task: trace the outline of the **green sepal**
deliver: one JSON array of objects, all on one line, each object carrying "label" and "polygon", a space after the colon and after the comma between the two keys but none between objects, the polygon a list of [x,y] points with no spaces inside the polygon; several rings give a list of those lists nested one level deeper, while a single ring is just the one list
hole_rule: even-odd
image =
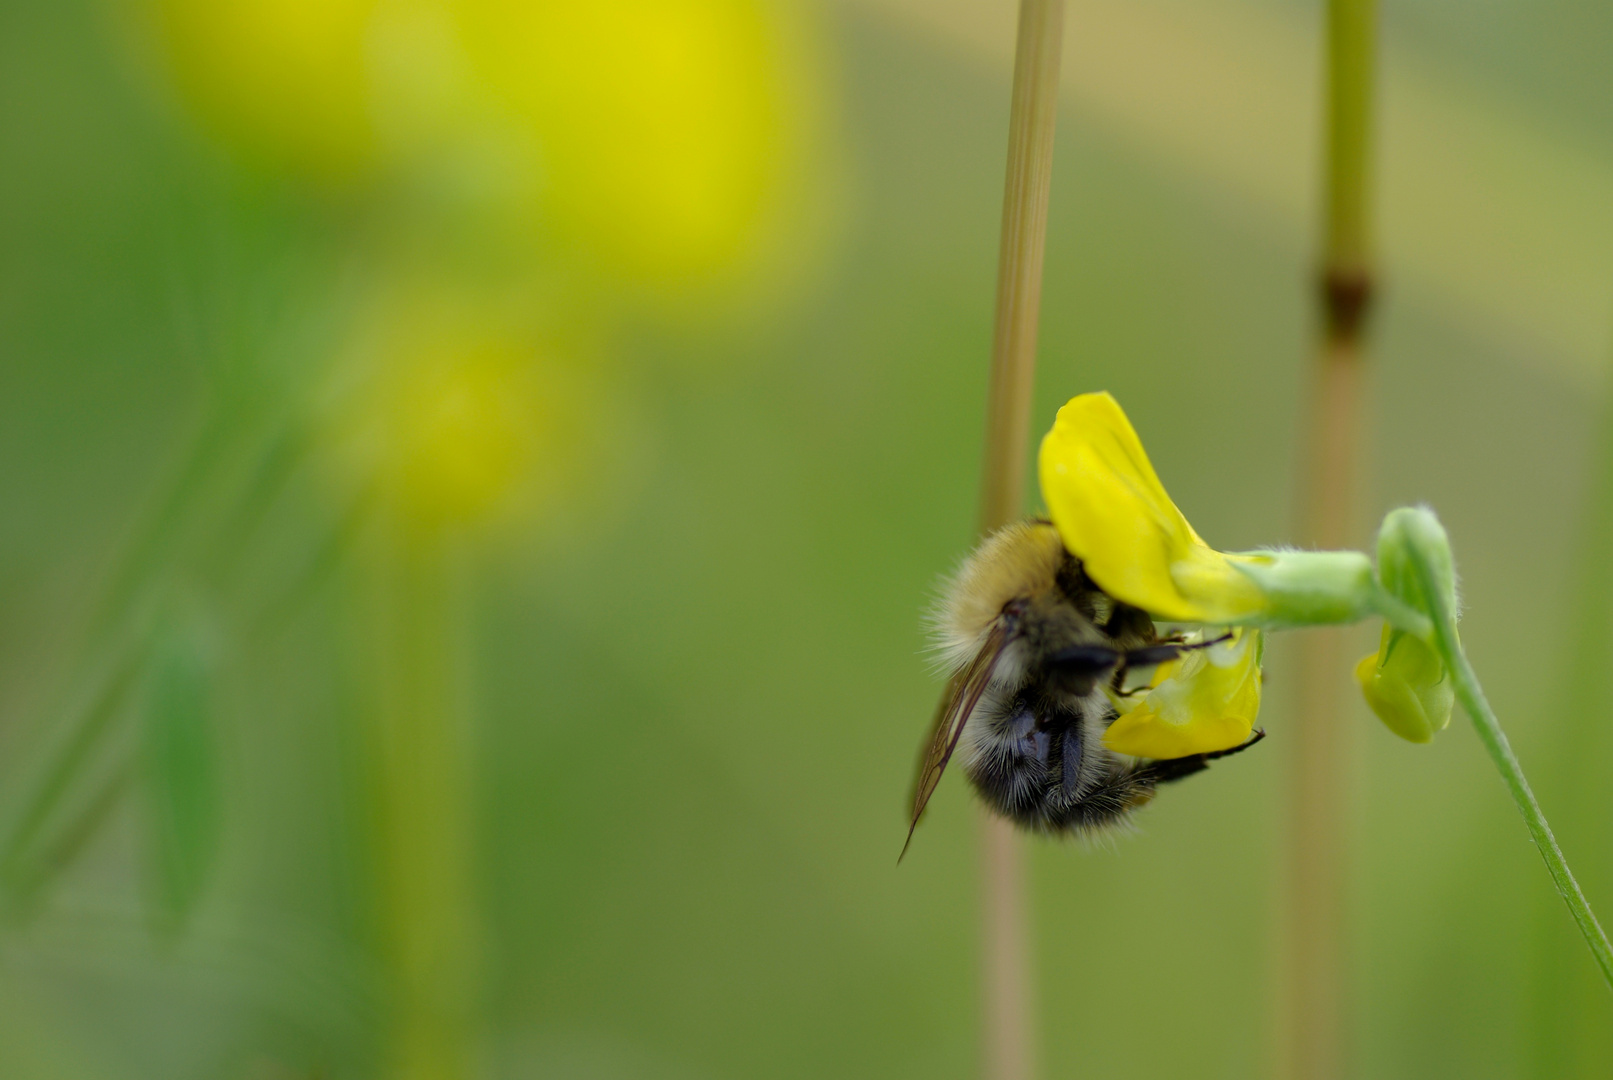
[{"label": "green sepal", "polygon": [[1247,553],[1232,565],[1256,584],[1268,604],[1261,617],[1264,624],[1276,626],[1332,625],[1357,621],[1374,612],[1376,588],[1371,560],[1359,551],[1334,551],[1268,550]]}]

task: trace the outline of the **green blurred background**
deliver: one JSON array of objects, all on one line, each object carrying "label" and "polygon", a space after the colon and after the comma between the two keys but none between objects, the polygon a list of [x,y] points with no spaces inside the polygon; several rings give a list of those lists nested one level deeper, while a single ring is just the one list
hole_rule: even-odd
[{"label": "green blurred background", "polygon": [[[964,783],[950,777],[899,869],[908,776],[939,685],[928,669],[920,614],[972,539],[1002,184],[1014,8],[1007,0],[866,0],[804,6],[725,0],[629,5],[6,0],[0,22],[0,1078],[535,1078],[964,1077],[976,1072],[976,814]],[[1613,914],[1612,433],[1603,397],[1613,332],[1613,10],[1586,0],[1385,0],[1380,159],[1384,301],[1374,328],[1368,514],[1427,500],[1448,524],[1465,582],[1464,639],[1593,903]],[[1317,4],[1254,0],[1072,1],[1046,272],[1035,426],[1077,391],[1111,389],[1129,410],[1173,495],[1210,543],[1230,550],[1291,540],[1299,427],[1313,345],[1320,14]],[[1613,1071],[1613,1011],[1505,793],[1463,722],[1426,747],[1399,742],[1355,705],[1352,1074],[1373,1077],[1592,1077]],[[1289,650],[1273,642],[1264,746],[1159,799],[1135,834],[1096,849],[1036,840],[1031,860],[1040,1055],[1046,1077],[1253,1077],[1272,1064]]]}]

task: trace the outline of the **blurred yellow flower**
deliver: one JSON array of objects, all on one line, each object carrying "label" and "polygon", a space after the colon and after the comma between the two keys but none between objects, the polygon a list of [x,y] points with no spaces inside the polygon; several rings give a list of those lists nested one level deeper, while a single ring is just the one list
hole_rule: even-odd
[{"label": "blurred yellow flower", "polygon": [[579,371],[489,305],[423,289],[387,295],[361,330],[338,375],[344,382],[329,426],[340,464],[355,483],[376,491],[409,519],[423,525],[474,524],[548,507],[595,464],[595,448],[587,435],[597,404]]},{"label": "blurred yellow flower", "polygon": [[419,359],[403,372],[389,406],[392,444],[388,463],[401,500],[419,517],[467,520],[483,514],[510,490],[529,462],[538,431],[540,402],[523,381],[520,360],[505,342],[468,342],[459,349]]},{"label": "blurred yellow flower", "polygon": [[1043,498],[1067,549],[1081,559],[1088,575],[1108,594],[1164,620],[1215,623],[1235,622],[1262,614],[1268,605],[1264,593],[1237,564],[1261,562],[1261,557],[1222,554],[1205,545],[1166,493],[1127,417],[1110,393],[1103,392],[1078,395],[1060,409],[1054,426],[1040,445],[1039,471]]},{"label": "blurred yellow flower", "polygon": [[1169,759],[1230,749],[1249,740],[1260,708],[1263,640],[1259,629],[1234,629],[1229,640],[1187,652],[1157,668],[1147,694],[1112,695],[1120,715],[1104,734],[1104,744],[1114,751],[1144,758]]},{"label": "blurred yellow flower", "polygon": [[644,282],[663,286],[709,275],[751,256],[783,194],[804,177],[817,88],[802,54],[802,26],[789,16],[792,5],[774,0],[629,0],[619,3],[532,3],[521,0],[469,0],[456,9],[473,65],[538,134],[553,225],[619,271]]},{"label": "blurred yellow flower", "polygon": [[410,181],[399,188],[469,215],[462,226],[491,213],[502,222],[489,235],[515,232],[530,250],[557,241],[614,280],[678,295],[716,279],[735,285],[768,258],[781,259],[787,232],[791,259],[811,244],[812,208],[822,200],[818,129],[823,80],[811,58],[812,35],[794,0],[633,0],[613,4],[458,0],[147,0],[178,83],[190,104],[233,144],[275,165],[323,178],[350,179],[376,169]]},{"label": "blurred yellow flower", "polygon": [[194,109],[251,154],[324,175],[346,175],[370,165],[376,149],[366,69],[366,37],[377,0],[152,0],[153,18],[177,79]]}]

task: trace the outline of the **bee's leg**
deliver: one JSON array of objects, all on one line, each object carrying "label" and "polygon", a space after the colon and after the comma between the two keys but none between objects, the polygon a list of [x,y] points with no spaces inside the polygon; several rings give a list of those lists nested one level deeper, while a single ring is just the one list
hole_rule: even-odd
[{"label": "bee's leg", "polygon": [[1241,752],[1250,748],[1264,739],[1266,735],[1264,729],[1256,728],[1248,740],[1229,749],[1207,753],[1201,756],[1207,761],[1227,757]]},{"label": "bee's leg", "polygon": [[1153,761],[1143,768],[1156,784],[1173,782],[1207,769],[1210,761],[1239,753],[1253,746],[1265,737],[1264,729],[1256,729],[1248,740],[1243,743],[1228,749],[1180,758]]},{"label": "bee's leg", "polygon": [[1155,760],[1138,771],[1157,784],[1171,783],[1205,770],[1209,766],[1204,754],[1174,759]]},{"label": "bee's leg", "polygon": [[1122,654],[1123,668],[1150,667],[1176,659],[1183,653],[1212,647],[1231,639],[1232,635],[1229,631],[1216,638],[1196,643],[1186,643],[1168,638],[1160,642],[1150,645],[1128,650]]},{"label": "bee's leg", "polygon": [[1121,654],[1116,650],[1102,645],[1072,645],[1052,653],[1046,657],[1047,674],[1050,684],[1072,696],[1083,697],[1090,693],[1099,680],[1105,678],[1121,664]]}]

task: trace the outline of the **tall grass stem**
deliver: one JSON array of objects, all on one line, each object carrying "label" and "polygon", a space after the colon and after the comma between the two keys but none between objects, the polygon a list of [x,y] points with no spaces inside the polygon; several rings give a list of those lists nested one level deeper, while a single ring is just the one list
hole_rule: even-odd
[{"label": "tall grass stem", "polygon": [[1329,269],[1366,273],[1371,259],[1371,167],[1377,0],[1330,0],[1327,13],[1326,256]]},{"label": "tall grass stem", "polygon": [[1022,516],[1048,205],[1050,190],[1062,40],[1063,0],[1022,0],[1012,93],[1007,172],[1002,223],[980,507],[980,529],[986,534]]},{"label": "tall grass stem", "polygon": [[[1322,550],[1354,546],[1365,391],[1363,327],[1373,291],[1370,232],[1372,113],[1377,0],[1329,0],[1326,55],[1323,257],[1320,294],[1322,335],[1305,432],[1309,445],[1301,495],[1301,539]],[[1291,1080],[1332,1080],[1343,1075],[1346,1040],[1345,903],[1348,875],[1348,804],[1353,758],[1352,734],[1344,716],[1347,629],[1331,628],[1307,634],[1297,643],[1296,693],[1287,819],[1289,824],[1288,883],[1279,1074]]]},{"label": "tall grass stem", "polygon": [[388,980],[387,1069],[398,1080],[469,1080],[478,1073],[481,924],[474,886],[474,834],[469,720],[462,693],[464,573],[450,539],[437,530],[416,531],[383,513],[373,538],[367,639],[374,652],[371,671],[374,690],[369,737],[378,913]]},{"label": "tall grass stem", "polygon": [[[1063,0],[1021,0],[1011,103],[1009,140],[980,503],[980,529],[984,535],[1018,518],[1023,511],[1028,438],[1063,37]],[[988,817],[982,829],[983,1073],[987,1080],[1030,1080],[1036,1073],[1034,1009],[1027,945],[1021,842],[1008,823]]]}]

